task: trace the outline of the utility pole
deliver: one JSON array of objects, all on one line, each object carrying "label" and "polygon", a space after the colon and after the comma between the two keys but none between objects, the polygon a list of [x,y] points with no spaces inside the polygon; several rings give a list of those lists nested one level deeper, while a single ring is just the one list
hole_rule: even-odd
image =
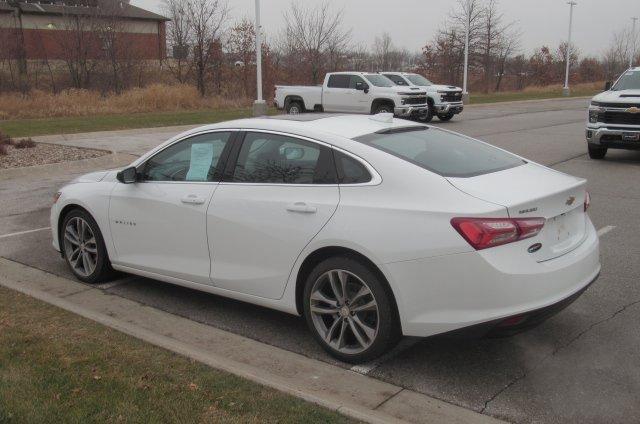
[{"label": "utility pole", "polygon": [[637,41],[636,26],[637,20],[638,22],[638,17],[632,17],[633,24],[632,29],[632,50],[629,59],[629,68],[633,67],[634,62],[637,49],[636,43]]},{"label": "utility pole", "polygon": [[260,13],[260,0],[255,0],[255,26],[256,72],[257,94],[257,98],[254,102],[253,109],[253,116],[259,116],[266,115],[267,111],[266,103],[263,99],[262,86],[262,69],[261,36]]},{"label": "utility pole", "polygon": [[468,67],[469,45],[470,22],[471,20],[471,11],[470,9],[471,5],[469,0],[467,0],[466,17],[465,40],[464,59],[463,82],[463,102],[466,103],[469,101],[469,95],[467,87],[468,85]]},{"label": "utility pole", "polygon": [[569,87],[569,71],[570,67],[571,47],[572,24],[573,16],[573,8],[578,4],[574,1],[569,1],[566,3],[570,5],[569,23],[568,38],[566,52],[566,62],[565,81],[563,89],[563,96],[569,96],[570,92]]}]

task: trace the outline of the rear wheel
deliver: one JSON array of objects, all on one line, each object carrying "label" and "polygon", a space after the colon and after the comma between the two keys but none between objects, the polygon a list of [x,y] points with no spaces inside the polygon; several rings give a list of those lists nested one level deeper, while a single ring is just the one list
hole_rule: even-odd
[{"label": "rear wheel", "polygon": [[302,103],[298,101],[292,101],[287,104],[286,110],[287,114],[296,115],[304,112],[304,109]]},{"label": "rear wheel", "polygon": [[89,283],[96,283],[104,281],[112,277],[114,273],[110,263],[102,235],[97,224],[90,214],[80,209],[76,209],[65,215],[61,229],[62,249],[66,261],[73,274],[80,280]]},{"label": "rear wheel", "polygon": [[326,260],[317,265],[307,278],[304,293],[304,315],[313,336],[324,349],[333,356],[345,362],[356,363],[372,360],[392,348],[399,340],[401,334],[395,306],[386,289],[386,284],[369,268],[356,260],[345,257],[334,257]]},{"label": "rear wheel", "polygon": [[449,112],[445,114],[438,114],[438,117],[440,121],[444,121],[445,122],[449,121],[453,118],[455,114],[453,112]]},{"label": "rear wheel", "polygon": [[606,154],[608,149],[605,147],[596,146],[589,144],[588,145],[588,153],[590,158],[599,160],[604,158]]}]

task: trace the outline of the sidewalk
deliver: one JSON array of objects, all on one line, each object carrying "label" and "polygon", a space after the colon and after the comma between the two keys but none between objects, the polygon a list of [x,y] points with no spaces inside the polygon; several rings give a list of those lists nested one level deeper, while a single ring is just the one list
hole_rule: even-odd
[{"label": "sidewalk", "polygon": [[91,286],[68,280],[0,257],[0,285],[13,289],[143,340],[209,365],[306,400],[354,418],[373,423],[404,422],[427,423],[498,423],[495,419],[397,386],[315,360],[158,310],[127,299],[112,295]]}]

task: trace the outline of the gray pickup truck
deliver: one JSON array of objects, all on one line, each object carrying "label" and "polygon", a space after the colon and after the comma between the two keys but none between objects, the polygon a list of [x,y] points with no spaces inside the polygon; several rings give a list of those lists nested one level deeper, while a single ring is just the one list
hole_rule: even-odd
[{"label": "gray pickup truck", "polygon": [[603,159],[609,148],[635,150],[640,148],[640,66],[626,70],[613,85],[607,84],[606,90],[592,98],[588,111],[588,118],[586,128],[586,137],[589,156],[593,159]]}]

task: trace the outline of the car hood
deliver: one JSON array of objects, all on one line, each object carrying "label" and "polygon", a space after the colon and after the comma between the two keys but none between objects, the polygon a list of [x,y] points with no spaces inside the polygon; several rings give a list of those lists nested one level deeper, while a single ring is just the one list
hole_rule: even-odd
[{"label": "car hood", "polygon": [[78,177],[72,180],[69,184],[80,183],[91,183],[105,181],[115,181],[117,172],[121,169],[113,169],[111,170],[107,170],[97,171],[85,174]]},{"label": "car hood", "polygon": [[427,86],[417,86],[417,88],[424,89],[430,92],[441,91],[461,91],[463,90],[459,87],[447,85],[431,84],[433,85]]},{"label": "car hood", "polygon": [[613,103],[626,103],[624,104],[635,103],[640,104],[640,89],[633,89],[631,90],[607,91],[599,94],[593,97],[592,101],[600,102]]},{"label": "car hood", "polygon": [[405,87],[396,86],[392,87],[379,87],[375,90],[383,93],[393,94],[406,95],[426,95],[424,88],[418,87]]}]

